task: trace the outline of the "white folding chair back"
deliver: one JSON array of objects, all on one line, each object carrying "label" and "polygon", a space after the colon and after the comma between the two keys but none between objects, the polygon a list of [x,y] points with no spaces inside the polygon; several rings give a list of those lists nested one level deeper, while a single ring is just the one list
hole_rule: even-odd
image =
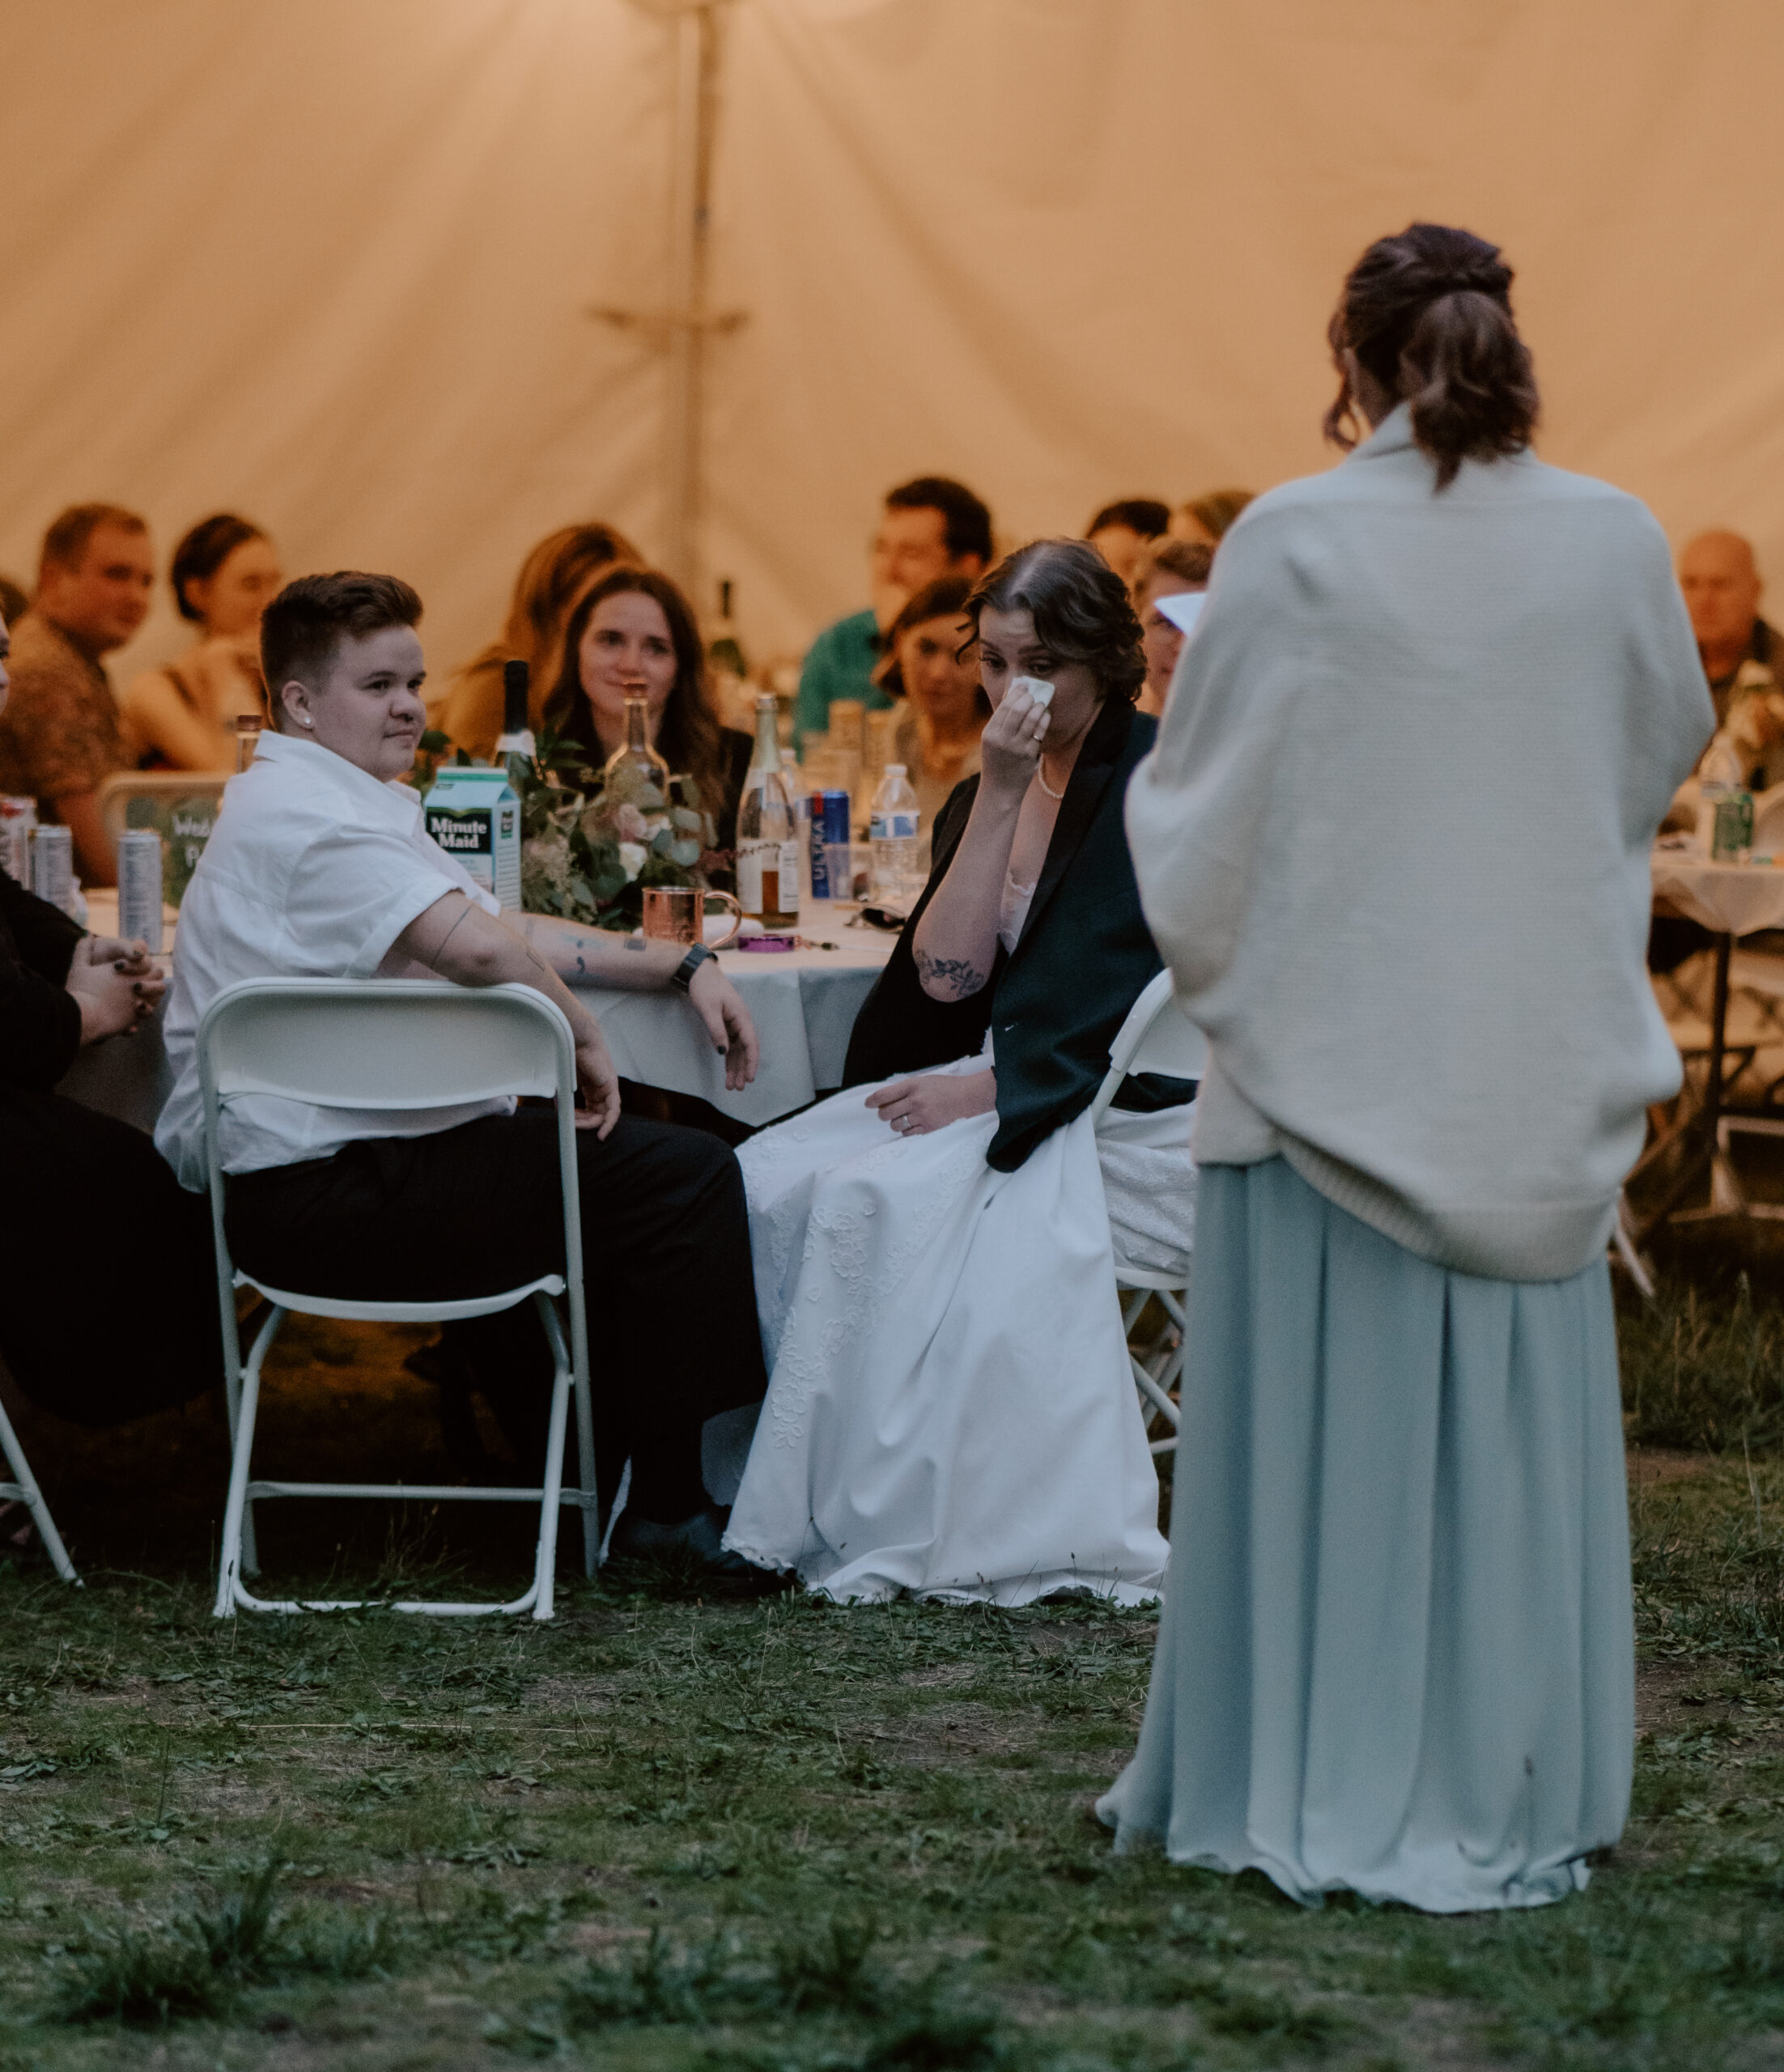
[{"label": "white folding chair back", "polygon": [[15,1480],[0,1482],[0,1501],[17,1501],[25,1505],[58,1577],[80,1587],[82,1582],[70,1558],[3,1405],[0,1405],[0,1447]]},{"label": "white folding chair back", "polygon": [[[574,1046],[567,1021],[554,1004],[529,987],[510,984],[474,989],[435,981],[278,979],[247,981],[224,990],[200,1021],[197,1042],[233,1450],[215,1613],[227,1617],[238,1607],[257,1610],[346,1609],[363,1600],[301,1603],[257,1599],[243,1587],[241,1575],[255,1572],[252,1504],[270,1497],[361,1497],[403,1501],[537,1501],[541,1524],[532,1587],[506,1603],[401,1601],[393,1609],[445,1615],[530,1611],[539,1620],[551,1616],[558,1517],[563,1504],[581,1509],[588,1572],[599,1561],[599,1527],[591,1420],[574,1114]],[[282,1290],[236,1269],[227,1250],[218,1123],[228,1099],[271,1095],[336,1109],[435,1109],[500,1095],[555,1097],[566,1270],[495,1294],[443,1302],[380,1301]],[[451,1486],[250,1481],[249,1467],[263,1361],[287,1313],[397,1322],[448,1320],[495,1313],[533,1300],[555,1360],[544,1483],[537,1489]],[[236,1325],[236,1290],[252,1286],[274,1306],[244,1367]],[[563,1487],[563,1458],[569,1395],[575,1389],[580,1488]],[[565,1298],[571,1326],[567,1347],[555,1298]]]},{"label": "white folding chair back", "polygon": [[[1174,1451],[1180,1420],[1178,1399],[1184,1359],[1185,1308],[1190,1263],[1187,1256],[1165,1271],[1126,1258],[1118,1234],[1115,1238],[1115,1277],[1125,1331],[1131,1335],[1149,1303],[1157,1302],[1166,1319],[1154,1343],[1141,1354],[1129,1349],[1130,1365],[1149,1433],[1161,1422],[1165,1436],[1148,1440],[1154,1455]],[[1197,1081],[1206,1072],[1207,1040],[1183,1013],[1174,995],[1169,971],[1157,974],[1138,997],[1111,1046],[1110,1066],[1090,1108],[1093,1122],[1099,1123],[1107,1114],[1126,1076],[1145,1072]]]}]

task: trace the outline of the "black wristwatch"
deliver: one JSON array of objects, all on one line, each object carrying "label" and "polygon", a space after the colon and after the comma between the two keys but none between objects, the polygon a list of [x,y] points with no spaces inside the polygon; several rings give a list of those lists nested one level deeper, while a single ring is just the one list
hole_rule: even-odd
[{"label": "black wristwatch", "polygon": [[703,963],[713,957],[716,953],[705,945],[695,945],[689,949],[687,955],[671,975],[670,984],[686,993],[689,992],[695,974]]}]

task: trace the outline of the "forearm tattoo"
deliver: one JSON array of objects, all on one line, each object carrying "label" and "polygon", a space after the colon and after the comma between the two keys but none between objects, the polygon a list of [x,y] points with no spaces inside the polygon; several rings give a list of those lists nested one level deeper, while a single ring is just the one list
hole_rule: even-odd
[{"label": "forearm tattoo", "polygon": [[934,996],[939,988],[954,1000],[962,1000],[975,993],[987,983],[987,975],[968,960],[935,958],[918,948],[913,951],[918,974],[925,991]]}]

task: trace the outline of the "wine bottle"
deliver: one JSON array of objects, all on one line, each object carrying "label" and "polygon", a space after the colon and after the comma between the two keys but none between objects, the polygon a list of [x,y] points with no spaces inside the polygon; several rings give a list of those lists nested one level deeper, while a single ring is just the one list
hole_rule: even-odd
[{"label": "wine bottle", "polygon": [[778,704],[772,693],[763,693],[757,697],[755,745],[739,809],[737,868],[737,898],[745,915],[759,919],[767,929],[796,927],[799,918],[801,856],[796,813],[782,762],[778,734]]},{"label": "wine bottle", "polygon": [[510,659],[503,663],[504,716],[503,731],[495,745],[495,757],[497,765],[508,770],[510,783],[518,797],[536,775],[536,741],[530,726],[529,709],[529,667],[525,659]]}]

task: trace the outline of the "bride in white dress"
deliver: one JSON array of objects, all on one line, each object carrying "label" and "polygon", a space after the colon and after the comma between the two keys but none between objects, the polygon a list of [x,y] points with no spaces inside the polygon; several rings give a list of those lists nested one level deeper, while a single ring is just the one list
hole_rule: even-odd
[{"label": "bride in white dress", "polygon": [[[1193,1208],[1189,1085],[1130,1081],[1098,1130],[1088,1115],[1115,1030],[1160,962],[1141,918],[1121,821],[1126,779],[1154,735],[1132,703],[1144,674],[1139,629],[1119,580],[1081,542],[1026,547],[985,580],[966,606],[993,714],[981,742],[982,774],[959,787],[937,819],[931,881],[854,1032],[847,1076],[860,1084],[741,1147],[769,1386],[733,1509],[726,1544],[842,1600],[914,1594],[1017,1605],[1061,1588],[1086,1588],[1131,1603],[1158,1594],[1166,1561],[1155,1473],[1129,1369],[1113,1278],[1111,1217],[1163,1265],[1187,1252]],[[1052,683],[1051,706],[1014,684],[1022,676]]]}]

